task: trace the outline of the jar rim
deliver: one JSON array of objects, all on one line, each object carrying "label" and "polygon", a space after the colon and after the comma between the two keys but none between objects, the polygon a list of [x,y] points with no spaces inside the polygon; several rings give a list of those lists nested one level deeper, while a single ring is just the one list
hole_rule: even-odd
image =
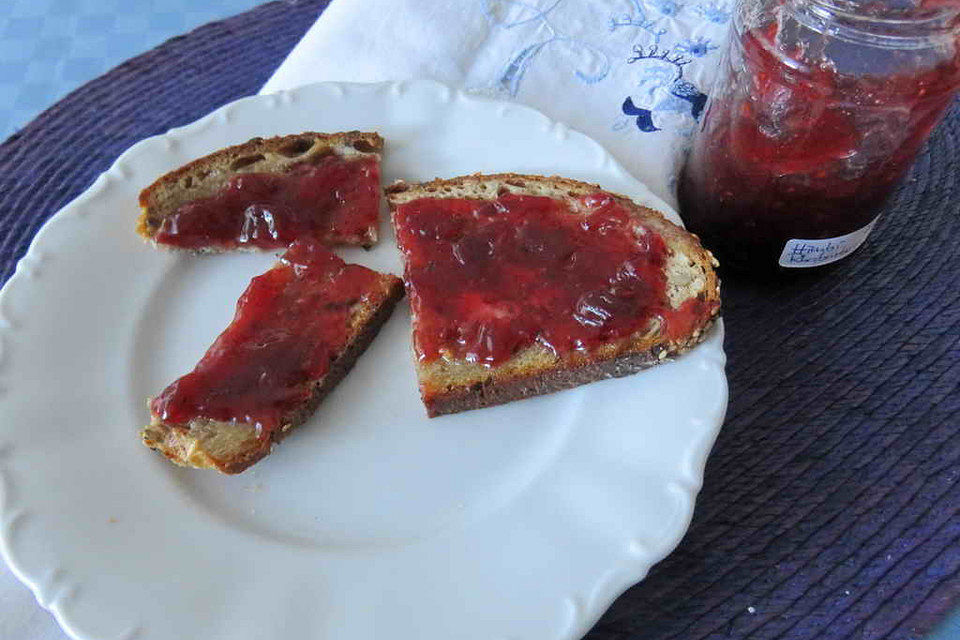
[{"label": "jar rim", "polygon": [[944,4],[937,6],[924,6],[916,4],[905,5],[889,0],[787,0],[782,7],[807,27],[849,41],[883,48],[898,49],[922,49],[954,43],[960,38],[960,4]]},{"label": "jar rim", "polygon": [[801,0],[795,4],[805,5],[812,10],[835,19],[855,20],[894,27],[921,26],[939,30],[949,30],[960,29],[960,3],[945,3],[937,5],[925,5],[924,0],[915,0],[906,5],[895,0]]}]

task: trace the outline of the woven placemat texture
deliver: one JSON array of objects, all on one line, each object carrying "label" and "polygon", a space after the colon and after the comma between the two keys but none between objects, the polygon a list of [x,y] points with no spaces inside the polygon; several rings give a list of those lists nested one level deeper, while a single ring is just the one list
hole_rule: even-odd
[{"label": "woven placemat texture", "polygon": [[[867,639],[917,637],[957,603],[960,592],[960,244],[960,108],[955,108],[935,135],[879,226],[859,253],[828,272],[777,286],[727,279],[724,294],[731,401],[727,420],[711,457],[692,526],[678,549],[617,601],[589,635],[590,640],[702,640],[718,638]],[[0,281],[6,281],[41,223],[88,186],[123,151],[138,140],[194,120],[232,99],[255,93],[323,9],[324,0],[273,2],[231,19],[207,25],[128,62],[70,95],[0,146]]]}]

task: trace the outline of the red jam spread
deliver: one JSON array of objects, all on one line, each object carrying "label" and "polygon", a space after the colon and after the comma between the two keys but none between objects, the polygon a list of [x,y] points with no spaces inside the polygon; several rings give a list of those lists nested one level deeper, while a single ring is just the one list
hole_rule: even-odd
[{"label": "red jam spread", "polygon": [[236,175],[216,195],[191,201],[180,206],[176,212],[165,218],[154,239],[161,244],[190,249],[250,246],[263,249],[284,248],[296,239],[311,238],[334,244],[369,244],[377,225],[380,197],[379,161],[372,157],[350,160],[329,154],[316,162],[299,164],[282,174],[244,173]]},{"label": "red jam spread", "polygon": [[350,337],[349,321],[352,308],[363,299],[373,303],[381,295],[380,274],[359,265],[347,264],[328,250],[312,242],[300,240],[291,246],[276,266],[253,279],[239,300],[233,321],[216,340],[193,370],[170,385],[150,403],[152,414],[171,424],[186,424],[195,419],[257,424],[262,439],[279,427],[284,416],[297,409],[311,396],[312,383],[327,373],[333,360],[340,355]]},{"label": "red jam spread", "polygon": [[574,207],[584,215],[574,215],[569,204],[554,198],[506,194],[494,200],[420,198],[397,207],[394,218],[400,246],[406,257],[406,275],[415,316],[415,347],[421,361],[431,361],[443,356],[496,366],[536,341],[561,356],[575,350],[590,350],[602,344],[646,329],[656,317],[665,323],[668,335],[689,330],[702,310],[688,304],[678,310],[670,309],[665,288],[666,245],[658,234],[641,226],[622,205],[604,192],[578,198]]},{"label": "red jam spread", "polygon": [[949,58],[927,68],[891,71],[889,66],[872,75],[870,58],[849,58],[867,66],[846,71],[831,60],[813,57],[823,49],[799,42],[794,47],[778,42],[777,24],[744,33],[733,51],[742,51],[742,70],[734,63],[731,86],[715,88],[716,97],[705,115],[704,124],[680,180],[679,194],[684,221],[720,259],[721,266],[774,267],[789,238],[834,238],[861,229],[873,219],[950,102],[960,76],[960,58]]}]

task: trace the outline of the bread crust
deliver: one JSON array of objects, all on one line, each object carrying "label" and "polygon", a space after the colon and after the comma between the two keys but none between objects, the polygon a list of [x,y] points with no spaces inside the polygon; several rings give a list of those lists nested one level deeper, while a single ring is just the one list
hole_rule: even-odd
[{"label": "bread crust", "polygon": [[500,404],[522,398],[549,393],[603,379],[629,375],[686,352],[704,340],[719,314],[720,283],[714,268],[719,265],[710,252],[702,247],[697,237],[667,220],[660,212],[637,204],[628,197],[610,192],[597,185],[561,177],[502,173],[488,175],[476,174],[415,184],[399,182],[384,189],[392,215],[401,204],[420,198],[457,198],[494,199],[505,192],[570,199],[602,191],[614,198],[645,226],[663,236],[668,249],[668,297],[673,308],[692,297],[700,298],[711,312],[698,318],[690,334],[675,340],[666,340],[650,327],[618,341],[612,341],[589,352],[575,352],[559,356],[540,344],[534,344],[500,365],[492,367],[443,357],[433,362],[417,362],[422,397],[429,417]]},{"label": "bread crust", "polygon": [[[660,363],[666,356],[667,349],[653,347],[646,351],[623,353],[608,359],[599,359],[511,377],[502,380],[476,384],[467,388],[463,388],[432,396],[426,406],[430,417],[502,404],[512,401],[572,388],[600,380],[628,376]],[[695,345],[676,349],[671,355],[678,355]]]},{"label": "bread crust", "polygon": [[403,281],[394,276],[381,274],[382,296],[377,303],[358,309],[354,322],[354,335],[323,378],[312,382],[311,396],[295,410],[283,417],[280,428],[274,430],[269,438],[259,438],[257,428],[251,424],[195,420],[186,425],[166,423],[156,416],[152,416],[151,424],[142,429],[141,435],[144,445],[162,454],[177,465],[214,470],[230,475],[240,473],[270,453],[274,444],[282,440],[292,428],[300,425],[312,415],[320,403],[346,375],[374,339],[404,293]]},{"label": "bread crust", "polygon": [[[140,214],[136,224],[136,232],[149,241],[153,241],[165,218],[174,214],[182,204],[200,198],[212,196],[237,174],[252,172],[281,173],[293,165],[318,159],[331,153],[346,159],[375,157],[379,160],[384,142],[379,133],[355,131],[332,133],[307,132],[269,138],[253,138],[244,143],[224,148],[190,162],[162,176],[139,193]],[[348,239],[344,244],[356,244],[368,248],[377,242],[378,233],[375,225],[359,237]],[[163,246],[174,250],[178,248]]]}]

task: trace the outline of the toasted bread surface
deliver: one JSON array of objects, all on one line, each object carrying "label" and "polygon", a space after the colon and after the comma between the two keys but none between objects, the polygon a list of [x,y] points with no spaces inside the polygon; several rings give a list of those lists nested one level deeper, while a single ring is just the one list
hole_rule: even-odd
[{"label": "toasted bread surface", "polygon": [[[244,143],[225,148],[195,160],[162,176],[140,193],[139,204],[141,212],[136,225],[136,232],[147,240],[154,241],[166,218],[176,213],[182,205],[196,200],[213,196],[223,189],[234,176],[245,173],[283,173],[296,165],[316,161],[328,155],[335,155],[347,161],[373,157],[379,161],[384,142],[381,136],[374,132],[351,131],[336,133],[303,132],[298,134],[268,138],[254,138]],[[368,247],[376,243],[378,235],[377,225],[372,225],[359,236],[341,239],[343,244],[354,244]],[[220,251],[217,246],[209,246],[201,251]]]},{"label": "toasted bread surface", "polygon": [[331,361],[329,370],[321,378],[309,381],[311,389],[308,398],[282,416],[279,427],[270,431],[266,438],[258,425],[235,421],[226,422],[202,418],[193,419],[186,424],[168,423],[151,411],[151,423],[141,430],[142,441],[146,446],[159,452],[178,465],[212,469],[227,474],[239,473],[269,454],[274,443],[281,441],[291,429],[308,419],[323,399],[350,370],[358,357],[365,351],[389,316],[404,292],[402,280],[392,275],[378,274],[375,290],[351,307],[348,319],[348,339],[346,345]]},{"label": "toasted bread surface", "polygon": [[[666,276],[666,296],[675,310],[688,300],[699,299],[707,311],[698,317],[687,334],[670,338],[661,334],[658,326],[652,325],[626,337],[610,341],[588,351],[579,350],[560,355],[536,342],[518,352],[508,360],[495,366],[445,356],[432,360],[418,359],[417,370],[422,398],[431,416],[484,407],[580,385],[604,378],[628,375],[686,351],[702,341],[719,312],[719,281],[715,271],[716,261],[695,236],[670,222],[659,212],[636,204],[627,197],[605,192],[600,186],[564,178],[511,174],[481,175],[477,174],[416,184],[398,183],[385,189],[392,213],[403,204],[424,198],[496,200],[501,194],[544,196],[573,203],[576,198],[602,192],[615,198],[644,228],[654,231],[663,238],[668,249],[664,269]],[[414,327],[417,321],[414,308]]]}]

